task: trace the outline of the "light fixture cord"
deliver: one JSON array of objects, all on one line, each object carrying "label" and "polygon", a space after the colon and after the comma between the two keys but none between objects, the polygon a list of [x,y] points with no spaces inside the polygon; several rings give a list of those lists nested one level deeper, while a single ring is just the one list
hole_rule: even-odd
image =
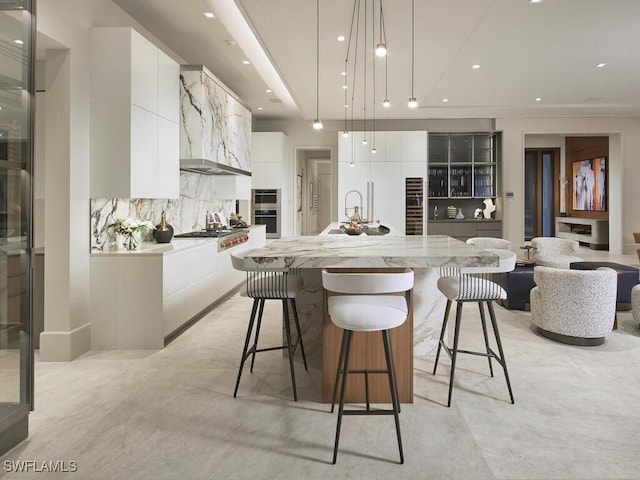
[{"label": "light fixture cord", "polygon": [[380,39],[381,43],[384,43],[386,48],[386,43],[387,43],[385,26],[384,21],[383,9],[382,0],[380,0]]},{"label": "light fixture cord", "polygon": [[[348,88],[346,88],[348,85],[348,64],[353,34],[355,19],[357,0],[354,0],[350,30],[348,43],[347,46],[347,51],[345,59],[345,71],[344,89],[345,105],[347,105],[347,92]],[[345,132],[348,131],[347,119],[348,117],[348,107],[345,106]],[[352,98],[352,104],[351,102],[352,112],[353,112],[353,96]],[[352,115],[352,129],[353,127],[353,114]]]},{"label": "light fixture cord", "polygon": [[363,124],[364,132],[364,138],[366,139],[367,128],[366,105],[367,83],[366,81],[367,65],[366,47],[367,43],[367,0],[365,0],[364,13],[364,31],[363,54],[363,64],[364,62],[363,71],[363,116],[364,126]]},{"label": "light fixture cord", "polygon": [[319,120],[319,59],[319,0],[316,0],[316,64],[317,62],[316,69],[316,120],[320,121]]},{"label": "light fixture cord", "polygon": [[373,76],[372,81],[373,92],[372,111],[372,119],[373,123],[372,134],[372,148],[375,152],[376,148],[375,146],[376,136],[376,109],[375,111],[376,103],[376,76],[375,71],[376,61],[375,22],[375,10],[376,9],[372,8],[372,72]]},{"label": "light fixture cord", "polygon": [[355,96],[357,72],[357,57],[358,53],[359,31],[360,4],[360,0],[356,0],[357,6],[357,15],[355,40],[354,53],[353,79],[352,90],[352,96],[351,123],[351,131],[355,130],[354,129],[355,103]]},{"label": "light fixture cord", "polygon": [[411,79],[411,98],[414,98],[414,63],[415,65],[414,56],[415,32],[415,0],[412,0],[412,51],[411,56],[412,60]]}]

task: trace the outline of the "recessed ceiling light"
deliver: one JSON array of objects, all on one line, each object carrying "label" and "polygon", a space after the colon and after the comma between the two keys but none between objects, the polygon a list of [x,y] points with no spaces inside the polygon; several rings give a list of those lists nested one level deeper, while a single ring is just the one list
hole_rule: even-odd
[{"label": "recessed ceiling light", "polygon": [[442,102],[446,103],[450,100],[448,98],[444,98],[443,97]]},{"label": "recessed ceiling light", "polygon": [[348,104],[346,104],[345,103],[344,108],[348,108]]},{"label": "recessed ceiling light", "polygon": [[608,64],[604,63],[599,63],[595,65],[595,68],[602,68],[606,66]]},{"label": "recessed ceiling light", "polygon": [[236,44],[237,43],[233,40],[229,39],[230,40],[225,40],[225,44],[228,46],[235,46]]},{"label": "recessed ceiling light", "polygon": [[347,72],[346,71],[342,71],[341,74],[342,76],[346,76],[347,74]]},{"label": "recessed ceiling light", "polygon": [[207,18],[215,18],[215,14],[212,12],[204,12],[203,15]]},{"label": "recessed ceiling light", "polygon": [[347,89],[349,87],[347,85],[343,85],[342,87],[343,89]]},{"label": "recessed ceiling light", "polygon": [[263,107],[258,107],[257,110],[262,111],[263,109]]},{"label": "recessed ceiling light", "polygon": [[250,63],[250,61],[248,60],[243,60],[242,63],[246,65],[249,65]]},{"label": "recessed ceiling light", "polygon": [[536,97],[535,101],[537,102],[541,102],[542,100],[542,98],[540,97]]},{"label": "recessed ceiling light", "polygon": [[341,42],[345,41],[345,37],[343,35],[339,35],[337,38],[338,41]]},{"label": "recessed ceiling light", "polygon": [[529,3],[534,4],[538,3],[542,3],[543,0],[529,0]]},{"label": "recessed ceiling light", "polygon": [[478,64],[474,64],[473,66],[472,64],[472,69],[479,69],[480,67],[480,65]]},{"label": "recessed ceiling light", "polygon": [[25,44],[24,43],[22,40],[18,39],[14,40],[14,43],[21,45]]},{"label": "recessed ceiling light", "polygon": [[266,89],[266,91],[265,89],[266,93],[272,93],[272,89]]}]

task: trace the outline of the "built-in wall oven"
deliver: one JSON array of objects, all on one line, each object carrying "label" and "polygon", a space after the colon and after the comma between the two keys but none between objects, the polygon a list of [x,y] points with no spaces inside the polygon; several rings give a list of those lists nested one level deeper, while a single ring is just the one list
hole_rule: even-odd
[{"label": "built-in wall oven", "polygon": [[253,189],[252,193],[251,220],[253,225],[266,225],[266,238],[281,238],[281,193],[280,189]]}]

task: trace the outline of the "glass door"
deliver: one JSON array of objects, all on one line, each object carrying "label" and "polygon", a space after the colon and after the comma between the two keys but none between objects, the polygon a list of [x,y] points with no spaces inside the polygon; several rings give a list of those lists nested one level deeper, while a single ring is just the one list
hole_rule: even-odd
[{"label": "glass door", "polygon": [[32,184],[34,84],[33,79],[35,24],[31,0],[0,0],[0,109],[0,455],[24,439],[28,433],[28,415],[33,406],[33,350],[32,327]]}]

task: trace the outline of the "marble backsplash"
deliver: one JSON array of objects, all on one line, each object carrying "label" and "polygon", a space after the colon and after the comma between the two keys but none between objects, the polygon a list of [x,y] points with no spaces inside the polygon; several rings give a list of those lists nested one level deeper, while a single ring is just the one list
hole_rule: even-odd
[{"label": "marble backsplash", "polygon": [[[107,227],[117,218],[130,218],[140,220],[147,220],[156,225],[160,222],[161,212],[165,209],[167,222],[174,227],[174,233],[182,233],[205,228],[205,214],[207,210],[213,212],[223,211],[227,217],[231,212],[235,212],[235,200],[215,198],[215,182],[218,177],[214,175],[203,175],[195,173],[180,171],[180,197],[176,199],[91,199],[90,206],[91,250],[103,250],[109,248],[111,238]],[[142,241],[154,241],[150,232],[143,236]]]}]

